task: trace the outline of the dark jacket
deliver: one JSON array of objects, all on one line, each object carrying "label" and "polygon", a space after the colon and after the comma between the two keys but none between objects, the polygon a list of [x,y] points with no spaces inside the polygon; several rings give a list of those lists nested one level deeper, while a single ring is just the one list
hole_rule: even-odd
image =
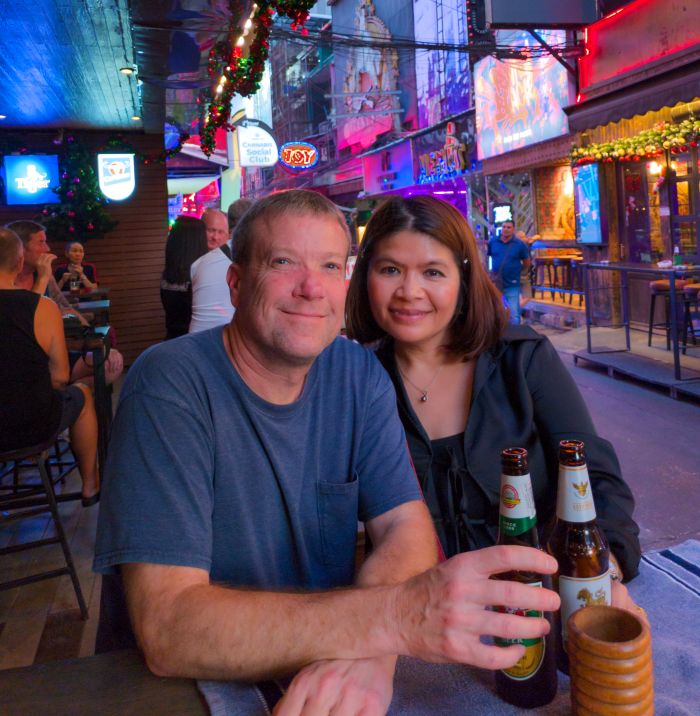
[{"label": "dark jacket", "polygon": [[[495,543],[498,524],[500,477],[500,451],[506,447],[519,446],[527,449],[539,524],[546,530],[555,517],[558,474],[558,442],[563,439],[583,440],[599,523],[606,535],[627,580],[637,575],[640,556],[639,529],[632,517],[635,499],[622,477],[618,459],[611,444],[597,435],[586,406],[571,376],[548,339],[525,326],[509,326],[494,349],[481,355],[476,364],[471,408],[464,438],[466,469],[483,493],[482,514],[474,514],[474,506],[466,506],[464,498],[455,507],[457,518],[478,526],[473,529],[475,548]],[[391,340],[385,340],[377,350],[377,355],[394,382],[397,394],[399,414],[404,426],[414,466],[444,548],[446,544],[440,505],[431,472],[432,458],[431,443],[413,410],[397,371]]]}]

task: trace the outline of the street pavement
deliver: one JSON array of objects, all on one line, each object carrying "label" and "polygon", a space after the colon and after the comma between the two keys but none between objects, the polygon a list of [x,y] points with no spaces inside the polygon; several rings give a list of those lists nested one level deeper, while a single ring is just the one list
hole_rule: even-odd
[{"label": "street pavement", "polygon": [[549,336],[577,384],[588,406],[598,432],[613,444],[620,460],[624,476],[633,491],[637,503],[635,517],[641,529],[641,544],[644,551],[668,546],[690,538],[700,539],[700,404],[671,399],[668,394],[629,380],[609,377],[605,371],[584,365],[574,366],[570,335],[538,325],[532,326],[539,332]]}]

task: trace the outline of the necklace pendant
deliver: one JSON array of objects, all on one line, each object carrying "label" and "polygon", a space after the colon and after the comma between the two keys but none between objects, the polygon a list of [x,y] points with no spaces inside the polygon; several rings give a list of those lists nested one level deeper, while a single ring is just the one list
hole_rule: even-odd
[{"label": "necklace pendant", "polygon": [[423,392],[421,396],[420,397],[420,402],[427,402],[428,398],[428,396],[427,392]]}]

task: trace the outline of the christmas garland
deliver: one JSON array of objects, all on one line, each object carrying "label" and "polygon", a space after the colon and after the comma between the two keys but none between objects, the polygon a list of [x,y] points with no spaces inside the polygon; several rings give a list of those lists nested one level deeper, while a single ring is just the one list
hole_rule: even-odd
[{"label": "christmas garland", "polygon": [[122,135],[111,137],[107,140],[103,146],[103,150],[107,149],[127,153],[131,153],[135,155],[135,160],[147,165],[158,163],[163,164],[166,160],[178,154],[189,137],[188,133],[181,132],[179,136],[178,143],[175,147],[160,152],[155,154],[147,154],[136,151],[129,143],[125,141]]},{"label": "christmas garland", "polygon": [[679,123],[662,122],[634,136],[603,143],[593,144],[582,147],[573,147],[570,154],[571,164],[578,165],[593,162],[638,161],[658,156],[667,150],[674,154],[687,151],[688,147],[697,147],[700,142],[700,118],[688,118]]},{"label": "christmas garland", "polygon": [[[243,16],[243,2],[239,0],[229,0],[230,16],[227,39],[216,43],[210,52],[208,62],[208,74],[212,81],[211,87],[201,92],[197,100],[200,105],[199,135],[201,149],[208,157],[214,152],[216,131],[220,128],[234,129],[229,123],[233,95],[251,96],[259,90],[265,62],[269,55],[269,36],[274,14],[287,17],[292,21],[291,27],[305,35],[309,33],[304,27],[315,0],[258,0],[253,4],[251,13],[241,28],[240,24]],[[253,38],[249,45],[247,39],[251,34]]]}]

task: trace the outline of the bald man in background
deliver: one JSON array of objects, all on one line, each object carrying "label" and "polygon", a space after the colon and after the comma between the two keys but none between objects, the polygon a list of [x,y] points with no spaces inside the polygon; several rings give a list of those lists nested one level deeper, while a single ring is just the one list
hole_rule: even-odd
[{"label": "bald man in background", "polygon": [[229,238],[229,227],[226,213],[216,209],[206,209],[201,218],[206,226],[209,252],[195,261],[192,265],[190,271],[192,286],[192,316],[189,329],[190,333],[198,332],[230,322],[234,312],[226,279],[228,269],[231,263],[230,252],[227,242]]}]

